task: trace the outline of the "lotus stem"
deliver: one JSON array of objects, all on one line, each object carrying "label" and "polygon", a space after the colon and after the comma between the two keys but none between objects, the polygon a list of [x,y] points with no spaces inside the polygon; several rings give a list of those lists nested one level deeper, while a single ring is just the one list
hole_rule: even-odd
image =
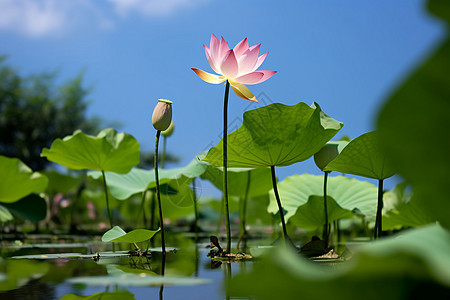
[{"label": "lotus stem", "polygon": [[247,233],[246,230],[246,212],[247,208],[248,196],[250,188],[251,177],[251,173],[250,169],[247,173],[247,183],[244,198],[242,198],[242,202],[241,221],[241,229],[240,236],[238,242],[237,247],[239,250],[240,243],[245,237]]},{"label": "lotus stem", "polygon": [[328,173],[330,172],[325,171],[324,174],[324,184],[323,189],[324,209],[324,217],[325,223],[324,221],[323,235],[322,239],[324,240],[326,247],[328,247],[329,235],[329,230],[328,232],[329,224],[328,219],[327,200],[327,185]]},{"label": "lotus stem", "polygon": [[382,231],[382,218],[383,198],[383,181],[381,178],[378,183],[378,197],[377,212],[375,225],[374,232],[374,238],[377,239],[381,237]]},{"label": "lotus stem", "polygon": [[105,192],[105,196],[106,200],[107,210],[110,226],[111,229],[113,226],[112,216],[111,215],[109,203],[108,191],[106,182],[106,178],[104,170],[102,170],[103,183]]},{"label": "lotus stem", "polygon": [[227,79],[225,90],[224,100],[223,119],[223,185],[224,197],[226,217],[226,226],[227,242],[227,246],[226,253],[230,253],[231,249],[231,234],[230,223],[229,208],[228,197],[227,164],[227,134],[228,104],[229,90],[230,84]]},{"label": "lotus stem", "polygon": [[198,212],[197,203],[196,186],[195,179],[194,177],[192,183],[193,191],[193,195],[194,213],[195,218],[194,221],[194,225],[195,239],[196,243],[198,239]]},{"label": "lotus stem", "polygon": [[164,136],[163,137],[163,146],[161,158],[161,168],[164,169],[165,165],[166,148],[166,142],[167,144],[166,140],[168,139]]},{"label": "lotus stem", "polygon": [[[165,247],[164,230],[164,229],[162,208],[160,194],[159,180],[158,167],[158,148],[159,140],[161,132],[160,130],[157,130],[155,144],[155,152],[154,167],[155,173],[156,187],[156,191],[159,209],[159,220],[161,232],[161,240],[162,252],[164,258],[166,253]],[[164,274],[164,270],[163,268],[163,272]]]},{"label": "lotus stem", "polygon": [[287,242],[289,238],[287,234],[287,231],[284,217],[284,213],[279,195],[277,187],[276,177],[275,170],[275,166],[271,166],[272,180],[274,192],[278,206],[279,209],[282,226],[283,234],[283,241],[286,246],[287,244]]},{"label": "lotus stem", "polygon": [[140,216],[140,215],[142,211],[143,217],[143,221],[144,227],[147,227],[147,223],[145,211],[145,202],[146,198],[147,190],[146,190],[142,192],[141,201],[140,209],[137,216],[136,221],[136,225],[138,228]]}]

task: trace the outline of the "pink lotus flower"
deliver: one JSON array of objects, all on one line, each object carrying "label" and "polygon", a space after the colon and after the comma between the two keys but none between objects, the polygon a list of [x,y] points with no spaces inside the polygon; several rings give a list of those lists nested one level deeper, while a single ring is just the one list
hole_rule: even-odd
[{"label": "pink lotus flower", "polygon": [[256,70],[264,62],[268,52],[258,57],[261,44],[255,45],[249,48],[247,37],[238,43],[233,49],[229,49],[228,44],[222,37],[220,41],[213,33],[210,42],[210,48],[204,45],[207,59],[212,69],[217,73],[222,75],[216,75],[209,73],[197,68],[191,68],[201,79],[209,83],[218,84],[228,80],[236,95],[243,99],[258,102],[254,95],[244,84],[255,84],[260,83],[268,79],[276,73],[276,71],[262,70]]}]

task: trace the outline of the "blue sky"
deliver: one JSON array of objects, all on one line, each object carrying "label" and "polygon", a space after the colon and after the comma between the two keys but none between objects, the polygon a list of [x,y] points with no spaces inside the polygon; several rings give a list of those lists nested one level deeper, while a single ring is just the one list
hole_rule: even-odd
[{"label": "blue sky", "polygon": [[[202,44],[208,45],[212,33],[225,38],[231,47],[247,36],[251,45],[261,43],[261,53],[270,52],[260,69],[279,71],[266,82],[248,87],[262,102],[257,104],[243,100],[230,93],[229,118],[232,128],[239,127],[243,112],[272,102],[289,104],[318,102],[326,113],[345,124],[338,136],[347,135],[353,138],[373,129],[376,114],[384,100],[402,80],[433,48],[443,36],[445,27],[425,11],[425,1],[414,0],[342,1],[325,0],[278,1],[145,0],[0,0],[0,55],[9,55],[7,63],[17,68],[24,75],[59,70],[58,82],[62,82],[84,71],[85,87],[91,87],[89,115],[97,115],[109,122],[123,123],[121,130],[136,136],[143,150],[153,150],[155,132],[151,124],[151,114],[158,98],[166,98],[173,101],[175,133],[168,141],[170,151],[181,158],[180,166],[188,163],[196,154],[218,143],[222,128],[223,85],[208,84],[199,79],[190,68],[195,66],[211,73]],[[312,160],[277,169],[280,179],[295,173],[320,174]],[[213,188],[206,185],[202,194],[214,193]]]}]

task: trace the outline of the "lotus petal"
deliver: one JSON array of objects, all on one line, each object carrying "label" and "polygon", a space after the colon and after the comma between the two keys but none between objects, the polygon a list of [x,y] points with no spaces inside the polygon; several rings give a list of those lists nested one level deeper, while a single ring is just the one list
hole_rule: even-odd
[{"label": "lotus petal", "polygon": [[220,73],[217,67],[216,68],[216,64],[215,62],[211,56],[210,49],[205,45],[204,44],[205,52],[206,56],[210,66],[216,73]]},{"label": "lotus petal", "polygon": [[252,72],[257,62],[259,53],[260,45],[262,44],[258,44],[258,45],[253,46],[246,51],[240,58],[239,63],[239,75],[244,75],[248,73]]},{"label": "lotus petal", "polygon": [[238,72],[238,63],[237,61],[233,50],[229,50],[225,56],[222,63],[220,67],[222,74],[229,78],[233,78],[237,76]]},{"label": "lotus petal", "polygon": [[264,73],[263,72],[255,71],[256,72],[249,73],[239,77],[235,78],[236,81],[245,84],[255,84],[259,82],[264,77]]},{"label": "lotus petal", "polygon": [[227,42],[221,36],[221,40],[219,45],[218,60],[217,60],[220,65],[226,57],[227,56],[227,52],[230,50]]},{"label": "lotus petal", "polygon": [[269,52],[268,52],[264,54],[259,57],[255,66],[253,70],[254,71],[261,66],[262,62],[263,63]]},{"label": "lotus petal", "polygon": [[238,58],[243,54],[249,49],[249,47],[247,37],[240,42],[233,48],[236,58]]},{"label": "lotus petal", "polygon": [[238,96],[243,99],[253,101],[258,103],[258,101],[251,91],[243,84],[239,83],[240,82],[232,81],[230,79],[230,84],[233,90],[236,94]]},{"label": "lotus petal", "polygon": [[224,76],[220,76],[209,73],[197,68],[191,68],[201,79],[209,83],[216,84],[217,84],[221,83],[226,80],[226,77]]},{"label": "lotus petal", "polygon": [[211,57],[216,64],[219,65],[220,63],[220,61],[218,61],[219,55],[219,46],[220,44],[218,38],[213,34],[212,34],[210,42],[210,53]]}]

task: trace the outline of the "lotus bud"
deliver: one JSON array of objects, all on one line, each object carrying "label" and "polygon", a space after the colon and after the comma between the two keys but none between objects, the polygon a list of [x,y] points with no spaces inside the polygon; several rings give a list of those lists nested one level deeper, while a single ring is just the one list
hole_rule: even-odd
[{"label": "lotus bud", "polygon": [[323,171],[326,166],[335,158],[338,156],[339,152],[338,148],[338,144],[330,143],[322,147],[323,148],[314,155],[314,160],[318,168],[322,170]]},{"label": "lotus bud", "polygon": [[172,101],[165,99],[158,99],[158,102],[153,112],[152,118],[152,122],[153,126],[156,130],[164,131],[168,128],[172,120]]},{"label": "lotus bud", "polygon": [[172,120],[169,126],[166,130],[162,131],[161,134],[166,137],[170,137],[173,133],[174,129],[174,121]]}]

